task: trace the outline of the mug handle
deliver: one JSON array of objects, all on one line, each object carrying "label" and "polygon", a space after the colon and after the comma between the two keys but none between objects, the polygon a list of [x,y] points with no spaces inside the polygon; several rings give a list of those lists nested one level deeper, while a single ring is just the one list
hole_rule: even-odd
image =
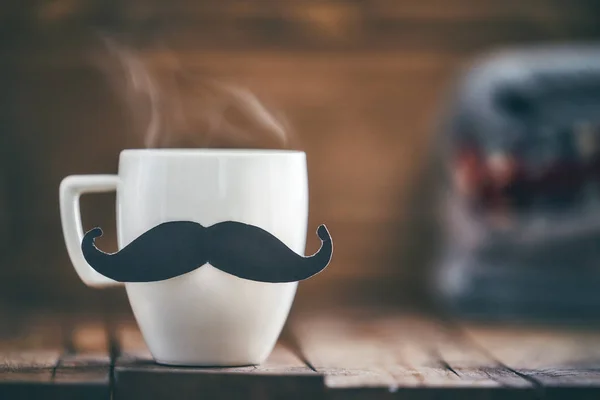
[{"label": "mug handle", "polygon": [[87,262],[84,257],[81,249],[81,245],[83,238],[79,199],[82,193],[98,193],[116,191],[120,180],[117,175],[73,175],[65,178],[61,182],[59,191],[61,220],[64,238],[68,253],[72,263],[76,271],[83,282],[90,287],[99,288],[119,286],[123,284],[106,277],[94,270]]}]

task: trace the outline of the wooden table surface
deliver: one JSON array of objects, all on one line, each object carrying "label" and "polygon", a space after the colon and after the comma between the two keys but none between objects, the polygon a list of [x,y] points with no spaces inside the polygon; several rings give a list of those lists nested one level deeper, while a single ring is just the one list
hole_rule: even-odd
[{"label": "wooden table surface", "polygon": [[491,326],[450,322],[430,317],[378,310],[346,310],[337,312],[296,313],[291,317],[273,353],[263,365],[238,368],[198,368],[161,366],[154,363],[133,320],[126,317],[104,317],[54,314],[2,315],[0,335],[0,399],[44,398],[77,399],[167,399],[231,398],[250,399],[283,398],[287,399],[340,398],[397,398],[401,399],[490,398],[600,398],[600,331],[562,328]]}]

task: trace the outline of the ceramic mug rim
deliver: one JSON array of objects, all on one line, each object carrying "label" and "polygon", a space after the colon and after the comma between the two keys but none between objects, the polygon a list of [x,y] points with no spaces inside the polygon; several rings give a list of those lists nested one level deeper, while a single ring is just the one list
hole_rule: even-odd
[{"label": "ceramic mug rim", "polygon": [[296,155],[305,156],[305,152],[300,150],[278,149],[232,149],[198,148],[193,149],[187,148],[161,148],[159,149],[125,149],[120,152],[120,156],[126,157],[133,156],[159,157],[164,156],[215,156],[220,157],[224,156],[231,157],[266,156],[289,156]]}]

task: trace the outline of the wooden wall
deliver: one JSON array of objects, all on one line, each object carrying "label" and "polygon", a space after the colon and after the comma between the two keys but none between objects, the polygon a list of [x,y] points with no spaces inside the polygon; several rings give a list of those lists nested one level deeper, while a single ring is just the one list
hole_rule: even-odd
[{"label": "wooden wall", "polygon": [[[2,156],[0,160],[0,302],[7,304],[41,304],[84,307],[124,305],[122,291],[96,292],[81,285],[67,259],[60,228],[58,210],[58,184],[63,176],[76,173],[114,173],[120,148],[144,146],[128,108],[100,70],[98,34],[108,35],[131,47],[150,68],[164,72],[178,65],[192,72],[247,87],[272,108],[284,114],[294,133],[294,147],[307,151],[310,181],[310,230],[326,221],[336,240],[336,253],[329,271],[301,285],[299,303],[333,297],[349,302],[367,294],[396,301],[412,299],[419,293],[435,247],[435,222],[427,201],[431,181],[426,178],[429,152],[442,97],[461,69],[478,54],[506,46],[576,40],[592,40],[600,37],[600,3],[593,0],[330,0],[190,1],[49,0],[11,2],[0,7],[0,128]],[[99,224],[114,231],[114,197],[105,195],[83,200],[84,226]],[[311,234],[308,252],[318,246]],[[105,247],[114,246],[114,238],[107,237]]]}]

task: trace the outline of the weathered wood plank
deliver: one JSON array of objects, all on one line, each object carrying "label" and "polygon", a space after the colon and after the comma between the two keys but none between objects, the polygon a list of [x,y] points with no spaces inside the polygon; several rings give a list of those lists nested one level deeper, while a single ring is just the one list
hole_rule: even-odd
[{"label": "weathered wood plank", "polygon": [[38,314],[16,315],[3,320],[2,329],[5,333],[0,335],[0,398],[11,398],[25,399],[30,398],[61,399],[110,399],[110,363],[104,325],[93,318],[52,313]]},{"label": "weathered wood plank", "polygon": [[397,363],[396,355],[389,351],[383,343],[368,334],[369,328],[367,324],[357,323],[355,315],[352,321],[338,314],[332,315],[308,315],[296,315],[291,322],[291,331],[301,353],[311,367],[320,373],[325,375],[325,383],[328,388],[374,388],[388,390],[393,390],[396,386],[396,380],[389,368]]},{"label": "weathered wood plank", "polygon": [[504,367],[491,357],[474,346],[458,331],[448,326],[443,322],[431,318],[415,317],[408,318],[392,317],[387,324],[386,329],[403,333],[399,335],[397,343],[404,365],[418,373],[420,386],[432,386],[474,388],[498,388],[531,389],[531,383]]},{"label": "weathered wood plank", "polygon": [[[308,398],[349,399],[367,398],[438,399],[451,398],[472,399],[597,398],[600,394],[600,333],[588,330],[448,324],[428,317],[403,314],[383,309],[328,311],[317,314],[295,313],[270,358],[263,365],[235,368],[188,368],[157,365],[152,358],[135,323],[127,319],[113,323],[118,355],[115,361],[113,398],[167,399],[177,392],[178,398]],[[56,315],[16,317],[3,316],[4,324],[0,326],[0,398],[108,399],[111,395],[109,383],[110,351],[109,334],[103,321],[90,317]]]},{"label": "weathered wood plank", "polygon": [[13,399],[11,398],[26,399],[40,398],[51,395],[53,374],[63,349],[63,332],[58,321],[51,316],[41,315],[25,315],[13,314],[2,321],[1,329],[7,333],[0,342],[0,398]]},{"label": "weathered wood plank", "polygon": [[3,321],[3,325],[12,330],[9,337],[5,337],[0,343],[0,381],[4,382],[23,379],[27,380],[31,379],[37,381],[50,381],[54,368],[57,364],[63,348],[63,332],[59,322],[51,316],[28,316],[16,316],[12,319]]},{"label": "weathered wood plank", "polygon": [[140,398],[149,399],[170,399],[176,391],[179,399],[195,399],[201,397],[225,399],[242,398],[250,399],[279,398],[301,399],[308,398],[317,398],[321,395],[323,386],[322,379],[291,351],[290,347],[279,343],[264,365],[232,368],[206,368],[165,366],[154,363],[139,331],[133,322],[121,322],[116,330],[120,346],[120,354],[116,360],[114,370],[114,399]]},{"label": "weathered wood plank", "polygon": [[567,388],[579,390],[573,391],[573,396],[600,396],[600,334],[596,331],[562,328],[558,327],[504,326],[492,325],[488,326],[471,324],[463,328],[473,341],[504,365],[528,378],[542,386],[545,394],[550,397],[557,396]]},{"label": "weathered wood plank", "polygon": [[326,382],[330,395],[336,398],[357,397],[361,395],[383,398],[397,396],[401,398],[425,398],[434,397],[485,398],[509,396],[513,398],[531,398],[534,394],[530,383],[471,346],[454,331],[446,329],[442,324],[429,319],[393,313],[385,315],[369,315],[338,312],[332,315],[313,315],[295,316],[292,327],[300,349],[309,364],[318,371],[326,375]]}]

